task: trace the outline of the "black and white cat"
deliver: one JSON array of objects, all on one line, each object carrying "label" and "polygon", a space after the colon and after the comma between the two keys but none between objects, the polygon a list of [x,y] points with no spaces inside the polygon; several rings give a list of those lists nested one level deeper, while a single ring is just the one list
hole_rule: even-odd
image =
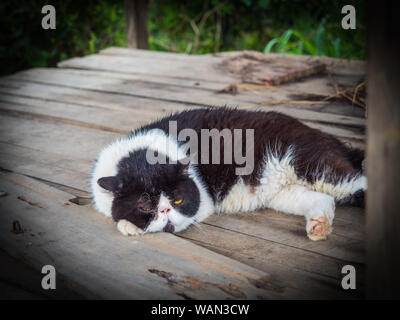
[{"label": "black and white cat", "polygon": [[[313,240],[325,239],[331,231],[335,210],[335,203],[363,204],[367,181],[362,171],[363,151],[351,149],[335,138],[318,130],[310,128],[293,118],[274,112],[254,112],[225,108],[205,108],[186,111],[172,115],[138,129],[125,138],[119,139],[102,150],[94,167],[91,183],[94,205],[97,210],[114,219],[120,232],[125,235],[134,235],[150,232],[179,232],[194,224],[202,221],[214,213],[228,213],[252,211],[262,208],[269,208],[305,217],[308,237]],[[235,130],[254,129],[254,147],[253,151],[254,168],[249,175],[237,175],[235,170],[243,165],[234,159],[232,163],[211,164],[190,162],[185,165],[178,160],[188,159],[188,148],[175,136],[169,135],[169,124],[172,120],[176,122],[178,131],[189,128],[198,133],[201,141],[200,129]],[[165,164],[148,162],[147,155],[148,150],[165,156],[169,161]],[[220,157],[224,159],[224,144],[221,136]],[[215,150],[210,150],[210,159]],[[244,149],[247,142],[243,140]]]}]

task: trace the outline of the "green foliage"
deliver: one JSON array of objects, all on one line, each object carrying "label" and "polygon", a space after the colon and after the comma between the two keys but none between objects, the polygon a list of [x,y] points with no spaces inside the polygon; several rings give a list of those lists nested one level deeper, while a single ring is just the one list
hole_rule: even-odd
[{"label": "green foliage", "polygon": [[[366,40],[365,23],[365,6],[363,0],[346,1],[310,0],[306,1],[296,0],[287,1],[271,0],[211,1],[183,1],[160,0],[152,2],[150,13],[150,49],[183,52],[194,54],[234,50],[253,50],[294,54],[324,55],[333,57],[365,59],[365,44]],[[352,4],[356,7],[357,30],[345,30],[340,27],[342,18],[341,9],[345,4]]]},{"label": "green foliage", "polygon": [[[87,1],[70,1],[56,0],[39,2],[34,0],[12,1],[2,0],[0,4],[0,11],[2,18],[0,22],[1,29],[0,38],[2,44],[0,51],[1,74],[6,74],[22,69],[33,67],[55,66],[57,62],[74,56],[80,56],[96,52],[101,49],[112,45],[121,46],[126,46],[125,33],[125,20],[123,8],[120,1],[91,0]],[[40,11],[45,4],[52,4],[56,9],[56,30],[44,30],[41,26],[41,21],[44,15]]]},{"label": "green foliage", "polygon": [[334,30],[333,30],[326,25],[325,19],[323,19],[318,26],[319,27],[308,29],[312,31],[305,31],[301,32],[297,30],[289,29],[280,36],[272,39],[268,42],[264,49],[264,53],[277,52],[275,53],[298,54],[302,54],[320,56],[328,56],[338,58],[352,58],[365,59],[364,47],[360,46],[356,46],[346,43],[342,46],[340,35],[336,35]]},{"label": "green foliage", "polygon": [[[190,1],[174,0],[151,0],[150,4],[149,19],[149,49],[197,54],[236,50],[251,50],[297,54],[324,55],[335,57],[365,59],[365,6],[363,0],[310,0],[306,1],[300,0],[283,1],[279,0],[194,0]],[[126,46],[126,39],[124,5],[122,0],[101,0],[71,1],[56,0],[46,1],[24,0],[20,1],[0,0],[1,26],[0,40],[2,44],[0,51],[1,74],[5,74],[32,67],[55,66],[57,62],[71,57],[91,54],[109,46]],[[351,4],[355,6],[357,15],[357,30],[343,30],[340,25],[342,17],[341,9],[344,4]],[[57,30],[42,30],[41,25],[42,15],[41,8],[46,4],[52,4],[57,10]]]}]

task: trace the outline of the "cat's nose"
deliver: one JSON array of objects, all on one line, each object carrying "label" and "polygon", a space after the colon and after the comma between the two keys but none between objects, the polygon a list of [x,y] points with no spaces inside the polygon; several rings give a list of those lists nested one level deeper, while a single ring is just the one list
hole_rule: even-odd
[{"label": "cat's nose", "polygon": [[161,208],[160,211],[161,213],[168,214],[170,210],[170,208]]}]

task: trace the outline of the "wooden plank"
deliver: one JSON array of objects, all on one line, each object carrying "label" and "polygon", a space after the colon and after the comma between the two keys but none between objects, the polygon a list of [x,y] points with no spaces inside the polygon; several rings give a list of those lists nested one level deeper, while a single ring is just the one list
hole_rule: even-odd
[{"label": "wooden plank", "polygon": [[[343,208],[339,207],[336,211],[336,214],[333,226],[333,232],[329,237],[329,241],[310,242],[306,235],[304,217],[294,216],[270,210],[265,210],[243,214],[215,215],[207,219],[205,222],[224,229],[259,238],[276,243],[284,244],[288,246],[324,255],[353,263],[363,264],[365,261],[364,242],[365,238],[364,225],[364,215],[363,211],[356,208]],[[350,215],[345,216],[342,212],[348,210]]]},{"label": "wooden plank", "polygon": [[111,46],[105,49],[100,50],[99,54],[121,56],[142,57],[158,59],[168,59],[191,60],[193,61],[201,59],[209,59],[209,57],[219,58],[224,57],[231,57],[246,54],[255,54],[266,59],[270,57],[284,57],[289,60],[316,61],[326,63],[329,67],[347,69],[350,74],[350,72],[357,73],[364,73],[365,75],[367,65],[365,61],[350,59],[342,59],[319,56],[300,55],[282,54],[273,53],[265,54],[258,52],[249,50],[222,52],[198,55],[160,51],[135,49]]},{"label": "wooden plank", "polygon": [[[229,94],[219,94],[215,91],[208,91],[193,87],[180,87],[165,83],[161,83],[138,80],[128,80],[105,77],[91,76],[85,72],[81,72],[81,74],[74,74],[66,72],[62,69],[41,69],[41,73],[37,73],[40,79],[37,79],[35,71],[17,75],[6,78],[12,80],[26,80],[44,84],[61,86],[112,93],[124,94],[132,96],[138,96],[169,101],[175,101],[188,104],[209,105],[228,105],[233,106],[242,105],[250,103],[256,103],[262,99],[255,97],[251,100],[245,98],[233,96]],[[276,95],[280,93],[273,92],[272,95]]]},{"label": "wooden plank", "polygon": [[117,110],[111,110],[99,108],[89,108],[78,105],[49,101],[38,99],[24,98],[12,96],[8,96],[6,99],[14,102],[2,102],[2,97],[0,97],[0,113],[5,114],[10,114],[47,119],[64,123],[68,123],[80,126],[92,128],[96,128],[100,130],[118,133],[127,134],[132,130],[153,120],[162,117],[165,113],[155,110],[151,113],[141,112],[135,109],[130,109],[125,111]]},{"label": "wooden plank", "polygon": [[[7,113],[12,113],[41,118],[51,118],[55,121],[64,122],[82,126],[96,128],[107,131],[126,134],[135,128],[160,118],[170,113],[165,110],[148,110],[148,108],[141,108],[129,109],[125,111],[117,110],[110,110],[94,106],[89,109],[79,105],[50,101],[39,99],[33,99],[10,95],[2,95],[0,98],[0,112]],[[320,124],[323,119],[319,120],[315,119],[313,122],[305,121],[307,125],[338,136],[348,137],[348,131],[324,123]],[[352,135],[350,139],[343,139],[355,147],[364,148],[364,143]],[[292,116],[298,114],[303,117],[306,112],[299,111],[295,113],[290,112]],[[263,108],[255,108],[254,110],[267,111]]]},{"label": "wooden plank", "polygon": [[[265,55],[259,54],[265,58],[279,56],[283,56],[290,61],[302,60],[312,62],[316,61],[322,63],[326,63],[331,69],[331,71],[338,82],[342,86],[351,86],[361,79],[365,77],[366,69],[366,64],[362,61],[338,59],[323,57],[316,57],[293,55],[269,54]],[[148,59],[173,61],[180,60],[189,63],[202,63],[207,60],[211,63],[215,63],[218,59],[221,61],[227,57],[231,57],[245,54],[249,51],[244,51],[229,53],[220,53],[207,55],[192,55],[177,53],[155,51],[137,50],[133,50],[125,48],[114,47],[110,47],[100,51],[98,54],[131,57],[136,59],[144,58]],[[299,92],[303,92],[312,91],[322,93],[333,93],[332,85],[329,79],[326,75],[321,75],[310,78],[278,87],[276,89],[283,88],[288,91]],[[340,106],[343,111],[338,113],[338,104],[326,105],[322,108],[326,111],[331,108],[328,112],[354,116],[365,118],[365,112],[360,108],[348,108],[348,105],[344,106]],[[206,85],[212,81],[212,76],[211,79],[207,80]],[[152,78],[152,75],[140,75]],[[135,76],[135,73],[130,73],[129,76]],[[204,81],[200,84],[204,87]]]},{"label": "wooden plank", "polygon": [[[311,126],[322,130],[328,133],[336,135],[340,137],[349,138],[361,141],[364,141],[363,128],[363,120],[356,118],[343,116],[322,114],[309,111],[303,111],[296,109],[282,106],[280,107],[262,107],[264,111],[273,110],[288,114],[297,117],[301,120],[305,119],[305,123]],[[117,93],[126,95],[130,95],[132,88],[117,82],[112,83],[113,79],[105,80],[101,80],[96,84],[92,78],[85,79],[83,75],[79,76],[77,75],[69,80],[61,74],[54,76],[50,75],[42,80],[32,83],[33,88],[30,90],[30,83],[22,82],[18,80],[3,79],[3,90],[7,93],[11,93],[16,94],[20,92],[26,95],[28,91],[32,95],[39,96],[38,90],[41,86],[37,84],[41,82],[50,85],[50,82],[56,81],[68,87],[79,88],[83,85],[86,90],[93,90],[97,92],[101,92],[106,89],[109,93]],[[203,93],[189,94],[187,91],[179,92],[177,96],[167,90],[163,98],[159,93],[158,98],[185,103],[183,99],[192,100],[192,102],[185,101],[191,104],[205,104],[205,102],[212,102],[216,105],[224,105],[225,100],[216,99],[213,95],[209,96]],[[151,87],[145,88],[136,88],[135,90],[140,92],[140,96],[148,96],[151,100],[156,94],[151,95]],[[342,128],[325,125],[325,123],[342,123],[347,124],[350,126]],[[62,94],[60,89],[51,88],[50,91],[43,87],[44,94],[50,95],[51,91],[57,91]],[[13,85],[15,88],[9,88]]]},{"label": "wooden plank", "polygon": [[[179,299],[186,297],[197,299],[214,299],[218,298],[255,299],[259,295],[271,298],[293,297],[294,290],[287,288],[279,292],[273,289],[276,285],[270,281],[267,274],[167,233],[151,234],[136,238],[122,237],[109,220],[90,209],[69,202],[71,195],[29,178],[13,174],[0,173],[0,189],[8,191],[8,196],[0,198],[0,208],[3,213],[0,217],[0,239],[8,253],[21,259],[39,271],[44,264],[53,265],[69,287],[87,297],[92,297],[115,299],[122,298],[145,299]],[[19,235],[9,231],[14,220],[18,220],[25,232]],[[17,198],[24,195],[24,201]]]},{"label": "wooden plank", "polygon": [[[247,51],[230,54],[225,54],[197,56],[188,56],[176,55],[179,62],[172,63],[170,54],[158,52],[143,52],[139,50],[125,50],[132,54],[121,57],[131,58],[131,66],[141,62],[146,65],[154,65],[156,72],[158,63],[177,66],[180,70],[179,64],[189,69],[194,65],[206,65],[201,69],[206,71],[205,79],[216,79],[219,74],[231,75],[232,79],[224,82],[227,86],[233,83],[240,82],[239,77],[231,74],[219,66],[226,57],[235,57],[248,54]],[[337,59],[331,59],[324,57],[316,57],[277,55],[265,55],[258,53],[250,52],[250,54],[267,61],[266,68],[270,65],[270,60],[283,59],[287,60],[284,66],[301,61],[318,61],[326,63],[332,68],[336,79],[341,86],[352,86],[365,76],[365,63],[358,61],[349,61]],[[273,88],[276,90],[288,91],[288,94],[301,93],[307,93],[333,94],[334,92],[330,79],[326,76],[316,76],[305,80]],[[102,68],[94,66],[89,60],[86,68],[84,60],[78,68],[91,69],[95,70],[107,68],[111,73],[126,72],[127,68],[119,69],[119,62],[114,63],[113,59],[107,58],[97,64]],[[267,90],[251,90],[265,100],[272,99],[278,100],[283,98],[272,94]],[[139,73],[146,77],[153,77],[158,79],[169,78],[171,82],[171,76],[175,73],[169,73],[155,74],[150,72],[145,74]],[[364,111],[358,108],[347,108],[348,114],[360,117],[364,117]],[[66,67],[74,67],[75,62],[71,61]],[[330,112],[336,113],[338,111],[334,108],[330,108]],[[255,98],[248,94],[248,99],[254,99]],[[190,75],[187,75],[186,80],[190,80]],[[210,65],[215,67],[208,71]],[[132,71],[131,75],[139,75]],[[201,81],[202,85],[210,80],[206,81]],[[119,54],[114,59],[120,59]],[[240,95],[244,94],[240,89]],[[352,74],[353,70],[356,74]],[[196,75],[200,74],[196,71]]]},{"label": "wooden plank", "polygon": [[[160,76],[156,76],[148,74],[129,74],[116,72],[93,70],[89,69],[87,70],[64,68],[35,68],[17,72],[9,78],[14,79],[36,81],[45,80],[48,76],[53,77],[57,77],[57,74],[61,74],[67,77],[82,76],[87,77],[102,78],[117,79],[127,84],[138,82],[145,83],[149,82],[154,85],[169,85],[181,88],[182,91],[186,88],[196,89],[202,92],[218,91],[224,89],[226,85],[211,80],[205,81],[197,81],[188,79],[172,78],[167,75]],[[57,84],[59,82],[50,82],[53,84]]]},{"label": "wooden plank", "polygon": [[[89,70],[59,69],[44,69],[38,68],[20,72],[6,79],[13,79],[46,84],[56,84],[77,88],[83,88],[83,85],[88,84],[88,89],[96,90],[99,85],[104,85],[107,89],[110,85],[118,87],[116,92],[125,94],[133,91],[124,90],[124,86],[118,86],[118,83],[127,84],[134,88],[136,81],[148,83],[149,87],[156,85],[171,85],[185,88],[190,88],[198,90],[202,95],[206,95],[210,99],[208,105],[226,105],[225,101],[215,100],[214,94],[216,90],[220,90],[221,86],[210,81],[202,85],[198,85],[185,81],[179,80],[171,82],[170,79],[149,77],[136,75],[127,75]],[[268,106],[264,105],[260,107],[268,111],[274,110],[282,112],[293,113],[293,116],[305,120],[322,121],[362,128],[365,126],[365,120],[357,117],[342,115],[328,114],[314,111],[320,111],[314,106],[303,106],[299,109],[295,104],[290,104]],[[273,89],[279,98],[286,99],[291,91],[278,89]],[[109,83],[101,84],[93,84],[93,77],[96,79],[116,79]],[[244,93],[238,95],[245,103],[252,103]],[[333,104],[333,108],[338,108],[337,104]],[[173,91],[170,95],[175,98]],[[305,114],[301,118],[301,111]]]},{"label": "wooden plank", "polygon": [[[160,76],[167,75],[172,78],[177,78],[200,81],[207,81],[210,77],[213,82],[218,82],[227,84],[238,81],[239,77],[234,78],[229,75],[225,75],[221,72],[216,71],[212,64],[207,61],[200,63],[200,62],[193,64],[178,60],[173,62],[161,60],[157,61],[153,59],[143,58],[139,59],[126,56],[120,56],[100,55],[96,54],[79,58],[74,58],[58,63],[58,67],[65,68],[69,68],[88,69],[113,72],[114,71],[121,73],[150,74],[154,76]],[[221,59],[214,59],[219,62]]]},{"label": "wooden plank", "polygon": [[[70,124],[87,128],[92,128],[104,131],[126,135],[133,129],[138,126],[149,122],[157,118],[161,118],[165,113],[154,111],[152,118],[143,117],[141,110],[138,115],[134,112],[127,111],[122,113],[118,111],[108,110],[104,110],[96,111],[95,116],[92,116],[92,110],[89,111],[84,109],[82,113],[76,113],[82,106],[71,104],[66,104],[38,99],[22,98],[24,97],[6,96],[14,103],[0,102],[0,113],[11,116],[16,117],[33,118],[51,121],[57,123],[63,123]],[[355,148],[364,149],[364,143],[357,140],[346,138],[339,138],[345,143]],[[15,102],[20,100],[20,104]],[[337,133],[337,128],[333,133]],[[4,94],[0,99],[4,98]],[[314,126],[311,122],[310,126]],[[327,128],[322,128],[323,131]]]},{"label": "wooden plank", "polygon": [[43,151],[68,157],[70,159],[83,160],[88,161],[96,159],[101,149],[121,135],[96,129],[88,128],[65,123],[62,125],[54,121],[47,121],[43,119],[16,117],[4,114],[0,118],[0,141],[13,145],[21,146],[36,150]]},{"label": "wooden plank", "polygon": [[398,57],[400,29],[398,20],[396,16],[395,1],[389,1],[382,6],[370,0],[368,8],[373,14],[369,15],[369,24],[375,27],[369,29],[368,58],[369,56],[368,72],[369,76],[367,105],[368,113],[368,132],[367,167],[368,183],[367,206],[367,252],[368,274],[367,281],[368,297],[374,299],[400,299],[400,271],[400,238],[400,224],[399,213],[400,199],[399,195],[400,173],[399,167],[400,157],[400,112],[399,103],[400,99],[399,82],[400,65]]},{"label": "wooden plank", "polygon": [[318,57],[270,54],[266,55],[260,53],[247,51],[198,56],[176,55],[176,58],[172,64],[172,57],[160,52],[150,52],[146,53],[133,50],[131,54],[118,55],[112,54],[96,54],[83,57],[70,59],[59,63],[58,67],[69,68],[90,69],[125,73],[148,74],[159,76],[168,75],[169,77],[190,79],[195,80],[203,80],[212,79],[212,81],[228,84],[234,83],[239,81],[243,78],[240,74],[230,73],[224,68],[220,66],[222,62],[230,59],[248,55],[254,56],[258,59],[270,62],[283,60],[285,66],[303,63],[320,62],[327,63],[337,76],[351,76],[355,79],[362,77],[365,73],[365,63],[358,61],[349,61],[337,59],[331,59],[324,57]]},{"label": "wooden plank", "polygon": [[1,144],[0,163],[2,168],[22,173],[84,190],[89,190],[89,179],[94,161],[103,147],[122,135],[96,129],[83,127],[65,123],[61,125],[55,121],[33,118],[15,117],[3,114],[0,118],[0,138]]},{"label": "wooden plank", "polygon": [[251,55],[256,57],[259,59],[263,59],[267,61],[270,59],[283,59],[289,63],[294,63],[298,61],[306,62],[311,63],[324,63],[335,72],[339,72],[343,74],[350,74],[365,75],[366,71],[366,62],[364,61],[348,59],[342,59],[320,56],[299,55],[287,54],[283,54],[273,53],[265,54],[260,52],[248,50],[238,51],[222,52],[211,55],[214,57],[221,57],[225,58],[230,57],[236,57],[239,55]]},{"label": "wooden plank", "polygon": [[[130,112],[123,112],[124,118],[120,120],[118,112],[102,112],[93,116],[89,113],[85,112],[79,115],[79,120],[75,120],[77,117],[75,112],[77,108],[75,105],[66,105],[67,109],[64,109],[64,104],[57,105],[58,103],[44,101],[24,98],[18,98],[26,103],[26,100],[32,100],[34,105],[16,104],[0,103],[0,114],[7,115],[13,117],[21,117],[27,119],[35,119],[47,121],[58,124],[66,124],[83,127],[84,128],[90,128],[108,132],[126,135],[135,127],[149,121],[139,118],[135,120],[128,119]],[[362,149],[364,148],[364,144],[353,140],[345,139],[340,139],[352,146]],[[137,115],[132,114],[133,119]],[[8,156],[5,153],[3,157]],[[59,106],[63,109],[58,109]]]},{"label": "wooden plank", "polygon": [[[98,109],[94,106],[95,110],[86,108],[79,105],[70,104],[44,100],[27,98],[9,95],[2,95],[0,98],[0,112],[5,113],[50,120],[60,122],[117,133],[127,134],[132,130],[139,126],[161,117],[167,114],[166,110],[154,110],[146,113],[147,110],[130,109],[123,111],[118,110]],[[330,132],[326,127],[311,123],[310,126]],[[338,134],[338,128],[334,128],[331,133]],[[348,140],[349,143],[355,145],[355,141]],[[357,147],[364,148],[361,142]]]},{"label": "wooden plank", "polygon": [[137,109],[144,113],[151,114],[155,109],[164,112],[172,112],[180,110],[184,110],[186,106],[183,104],[134,96],[79,89],[57,86],[47,85],[29,82],[14,81],[5,81],[0,78],[0,101],[10,101],[10,96],[14,96],[22,98],[29,98],[40,99],[43,101],[60,102],[88,107],[93,107],[107,109],[112,109],[124,111]]},{"label": "wooden plank", "polygon": [[[229,53],[224,53],[197,55],[191,55],[180,53],[163,52],[159,51],[137,50],[132,50],[127,48],[113,47],[109,47],[99,52],[100,55],[123,56],[129,57],[137,59],[144,58],[146,59],[174,61],[178,60],[190,63],[204,63],[204,61],[209,61],[209,63],[214,63],[217,61],[221,61],[227,57],[237,56],[245,54],[250,51],[244,51]],[[321,63],[325,63],[330,67],[333,74],[341,85],[349,86],[354,84],[354,82],[365,76],[366,64],[362,61],[337,59],[325,57],[316,57],[293,55],[271,54],[266,55],[257,53],[265,58],[272,57],[284,57],[290,61],[295,61],[299,60],[311,62],[316,61]],[[329,79],[325,76],[317,76],[282,86],[288,90],[299,91],[306,91],[311,89],[315,89],[315,85],[320,86],[322,81],[328,85],[322,90],[326,93],[331,85]],[[359,110],[363,118],[365,114]],[[207,82],[213,81],[211,77]],[[136,74],[132,73],[130,75],[134,76]]]},{"label": "wooden plank", "polygon": [[124,56],[138,58],[170,60],[178,60],[194,62],[205,61],[213,61],[222,60],[228,57],[235,57],[248,54],[255,55],[259,58],[267,60],[267,59],[283,57],[289,61],[293,61],[318,62],[327,64],[332,69],[334,73],[344,75],[354,75],[361,76],[366,74],[366,65],[365,61],[346,59],[340,59],[334,58],[303,55],[278,54],[274,53],[265,54],[258,52],[245,50],[241,51],[222,52],[209,54],[197,55],[190,55],[182,53],[177,53],[157,51],[140,50],[140,49],[133,50],[128,48],[116,47],[110,47],[100,51],[99,54],[115,56]]},{"label": "wooden plank", "polygon": [[2,250],[0,250],[0,299],[5,300],[27,300],[58,299],[82,299],[82,297],[77,293],[71,290],[63,283],[62,278],[58,278],[56,290],[43,290],[40,285],[43,275],[42,273],[23,263],[19,260],[12,257]]},{"label": "wooden plank", "polygon": [[[166,115],[172,112],[165,109],[150,111],[152,110],[138,108],[119,111],[124,106],[120,106],[117,110],[110,110],[103,108],[99,108],[95,105],[91,105],[89,110],[82,108],[86,104],[80,103],[60,103],[56,101],[28,98],[12,95],[4,94],[0,96],[0,112],[4,114],[27,117],[35,117],[39,119],[47,119],[50,121],[65,123],[112,132],[126,134],[133,129],[141,125]],[[335,135],[339,132],[340,136],[340,129],[330,126],[320,126],[319,123],[304,122],[310,126],[314,127]],[[352,146],[360,149],[364,149],[364,143],[358,139],[347,138],[343,138],[339,136],[340,140]],[[38,91],[33,91],[38,95],[41,95]],[[96,103],[91,100],[86,103]],[[346,135],[346,130],[343,135]]]},{"label": "wooden plank", "polygon": [[99,51],[99,54],[106,55],[112,55],[134,57],[141,57],[159,59],[170,60],[174,61],[178,60],[189,61],[193,62],[199,60],[204,59],[205,55],[191,55],[183,53],[179,53],[163,51],[147,50],[137,49],[133,50],[129,48],[117,47],[109,47]]},{"label": "wooden plank", "polygon": [[93,163],[91,161],[79,160],[67,156],[61,156],[53,153],[40,150],[36,150],[28,147],[10,144],[4,142],[0,142],[0,169],[20,173],[29,176],[54,182],[59,184],[64,185],[81,190],[89,190],[89,174],[91,171]]},{"label": "wooden plank", "polygon": [[209,249],[232,258],[269,273],[273,279],[285,286],[289,286],[293,285],[298,292],[298,298],[304,298],[311,293],[313,299],[327,298],[330,299],[338,298],[343,299],[351,299],[363,297],[364,283],[364,267],[363,265],[352,262],[357,271],[357,291],[349,292],[341,289],[341,268],[349,262],[335,259],[327,255],[319,255],[306,250],[302,251],[296,248],[284,245],[278,242],[274,242],[266,241],[257,237],[235,232],[210,225],[202,224],[200,228],[191,228],[184,232],[178,234],[179,236],[194,242]]},{"label": "wooden plank", "polygon": [[[172,78],[167,75],[157,76],[146,74],[138,74],[132,73],[128,74],[115,72],[110,72],[94,70],[66,69],[62,70],[68,74],[71,74],[91,76],[95,76],[99,78],[114,78],[124,80],[137,80],[151,82],[159,84],[165,84],[172,85],[184,88],[188,87],[200,89],[207,89],[213,91],[219,91],[227,87],[227,84],[222,84],[218,82],[213,82],[211,78],[206,81],[198,81],[186,79]],[[301,105],[286,103],[280,105],[266,106],[268,110],[292,109],[293,111],[300,109],[307,113],[307,110],[340,115],[345,117],[342,120],[342,124],[347,124],[347,116],[354,117],[361,119],[354,120],[365,126],[365,112],[360,108],[349,108],[349,104],[341,104],[337,103],[316,105]],[[316,77],[303,81],[292,83],[286,86],[273,88],[268,89],[286,93],[275,98],[288,99],[287,95],[295,94],[297,92],[307,92],[311,87],[313,91],[322,90],[318,93],[333,93],[327,76]],[[41,68],[25,71],[15,75],[15,79],[22,79],[34,81],[40,81]],[[342,85],[354,85],[353,78],[349,77],[343,77],[337,80]],[[172,58],[176,56],[180,57],[182,54],[176,54],[150,51],[153,53],[160,54],[164,57],[164,53]],[[128,52],[133,52],[135,55],[142,52],[142,50],[128,50]],[[246,91],[240,88],[239,95],[246,95]],[[247,94],[253,92],[260,93],[260,90],[250,90]],[[32,72],[32,76],[26,74]],[[327,115],[328,120],[331,115]],[[193,56],[185,55],[189,57]]]}]

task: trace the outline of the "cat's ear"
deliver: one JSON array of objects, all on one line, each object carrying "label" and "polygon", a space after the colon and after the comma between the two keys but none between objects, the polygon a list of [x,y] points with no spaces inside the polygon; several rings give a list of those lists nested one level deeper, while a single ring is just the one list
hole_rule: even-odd
[{"label": "cat's ear", "polygon": [[107,177],[103,177],[99,179],[98,180],[97,182],[99,186],[105,189],[114,193],[117,193],[121,191],[123,187],[123,183],[121,179],[115,176],[111,176]]},{"label": "cat's ear", "polygon": [[179,160],[178,170],[180,174],[187,175],[189,174],[189,169],[190,159],[191,158],[187,157],[186,158]]}]

